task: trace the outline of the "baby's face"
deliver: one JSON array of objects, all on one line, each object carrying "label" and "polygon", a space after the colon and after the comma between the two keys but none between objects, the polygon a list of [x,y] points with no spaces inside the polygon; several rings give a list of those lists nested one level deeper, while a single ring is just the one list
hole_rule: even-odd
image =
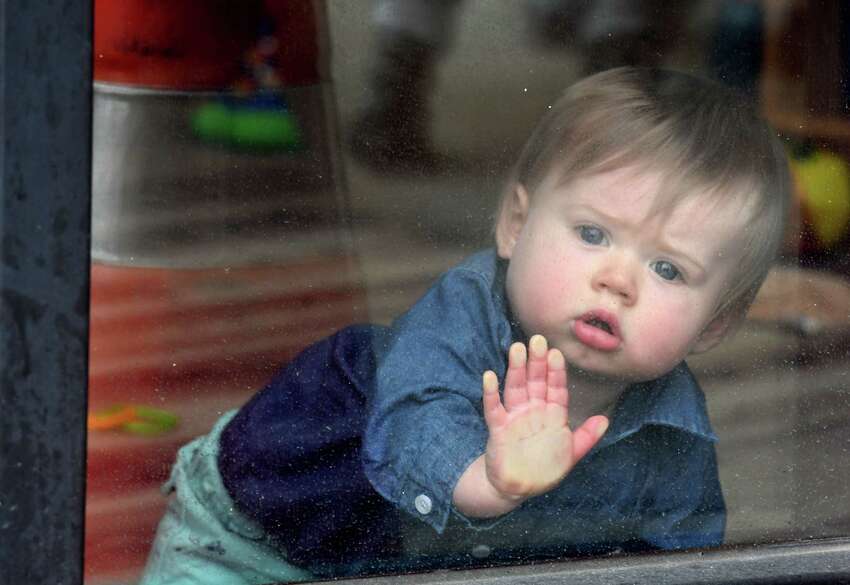
[{"label": "baby's face", "polygon": [[524,221],[515,221],[512,236],[499,235],[499,254],[510,259],[507,278],[508,295],[515,315],[528,335],[539,333],[563,352],[569,365],[593,374],[630,382],[653,379],[671,370],[691,352],[706,349],[719,339],[722,328],[711,318],[742,254],[744,228],[750,214],[740,202],[718,204],[712,196],[687,198],[667,213],[655,213],[653,205],[663,177],[626,168],[579,179],[565,186],[546,181],[532,196]]}]

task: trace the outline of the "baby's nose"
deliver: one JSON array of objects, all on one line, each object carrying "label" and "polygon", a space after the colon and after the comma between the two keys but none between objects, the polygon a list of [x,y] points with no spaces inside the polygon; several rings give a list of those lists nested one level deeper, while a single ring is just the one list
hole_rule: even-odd
[{"label": "baby's nose", "polygon": [[609,263],[599,269],[594,279],[593,285],[594,289],[600,292],[606,292],[618,298],[620,302],[628,306],[632,305],[637,299],[637,286],[635,276],[633,271],[626,262]]}]

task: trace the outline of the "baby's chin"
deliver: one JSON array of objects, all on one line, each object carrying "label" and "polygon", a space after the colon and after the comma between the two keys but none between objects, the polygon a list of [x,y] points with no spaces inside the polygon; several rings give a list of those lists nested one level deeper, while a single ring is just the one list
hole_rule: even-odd
[{"label": "baby's chin", "polygon": [[613,372],[601,371],[585,368],[575,364],[568,362],[568,374],[569,380],[576,381],[580,380],[596,384],[618,384],[623,385],[630,384],[635,382],[631,376],[626,376],[619,372]]},{"label": "baby's chin", "polygon": [[657,371],[653,370],[641,371],[600,370],[582,367],[581,365],[568,362],[568,373],[569,379],[575,381],[580,380],[594,384],[598,384],[627,386],[627,385],[651,381],[664,375],[667,371]]}]

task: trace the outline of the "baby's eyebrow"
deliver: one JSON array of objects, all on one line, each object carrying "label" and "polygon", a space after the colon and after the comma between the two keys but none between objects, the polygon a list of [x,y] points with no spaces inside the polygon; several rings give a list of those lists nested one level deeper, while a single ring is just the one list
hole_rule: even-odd
[{"label": "baby's eyebrow", "polygon": [[587,211],[599,217],[605,224],[613,224],[619,226],[626,225],[630,223],[618,217],[604,212],[590,204],[582,203],[575,206],[580,210]]},{"label": "baby's eyebrow", "polygon": [[672,245],[668,242],[662,241],[658,251],[668,254],[675,259],[681,259],[693,265],[693,267],[705,273],[706,268],[703,264],[682,250],[674,245]]}]

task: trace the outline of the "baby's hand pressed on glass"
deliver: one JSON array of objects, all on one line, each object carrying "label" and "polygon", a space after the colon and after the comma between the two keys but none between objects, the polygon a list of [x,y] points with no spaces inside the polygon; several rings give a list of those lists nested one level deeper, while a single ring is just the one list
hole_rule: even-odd
[{"label": "baby's hand pressed on glass", "polygon": [[504,385],[504,405],[500,399],[498,379],[492,371],[485,373],[483,381],[485,418],[489,431],[485,460],[488,479],[499,492],[507,496],[529,497],[549,491],[559,483],[599,439],[608,425],[605,416],[593,416],[573,433],[568,426],[568,404],[567,373],[563,355],[556,349],[547,350],[547,343],[544,337],[536,334],[529,342],[528,358],[524,344],[516,343],[509,350],[509,363]]},{"label": "baby's hand pressed on glass", "polygon": [[547,350],[546,338],[536,334],[530,339],[528,353],[522,343],[514,343],[509,350],[509,361],[504,383],[504,405],[500,397],[498,379],[494,371],[485,372],[483,379],[483,400],[484,414],[489,433],[485,454],[473,463],[462,476],[454,493],[455,504],[461,512],[477,517],[497,516],[508,512],[527,498],[547,492],[559,484],[581,458],[595,445],[607,428],[608,419],[600,415],[591,417],[573,432],[568,425],[568,398],[566,365],[562,353],[556,349]]}]

